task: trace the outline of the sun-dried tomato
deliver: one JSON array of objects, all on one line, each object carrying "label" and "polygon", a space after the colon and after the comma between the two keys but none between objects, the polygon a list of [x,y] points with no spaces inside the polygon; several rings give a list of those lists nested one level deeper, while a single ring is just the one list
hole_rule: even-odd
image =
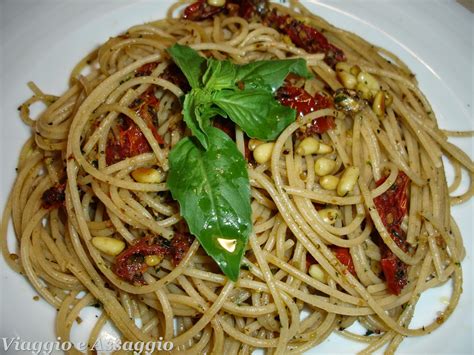
[{"label": "sun-dried tomato", "polygon": [[[311,95],[302,88],[290,85],[286,85],[277,90],[276,96],[282,105],[288,106],[296,110],[300,117],[315,111],[327,108],[332,108],[333,106],[332,98],[323,94],[317,93],[313,96]],[[324,116],[319,118],[314,119],[308,127],[305,127],[304,136],[308,136],[323,133],[335,127],[334,117]]]},{"label": "sun-dried tomato", "polygon": [[[163,79],[171,82],[181,88],[184,92],[188,92],[191,89],[187,80],[185,76],[179,67],[174,63],[170,63],[160,75],[159,77]],[[135,70],[135,76],[139,77],[142,76],[148,76],[152,74],[153,70],[157,67],[160,62],[156,61],[157,62],[153,62],[147,63]]]},{"label": "sun-dried tomato", "polygon": [[325,55],[324,61],[333,68],[337,62],[346,60],[344,52],[340,49],[328,41],[328,40],[320,31],[293,18],[289,15],[279,15],[275,9],[265,17],[266,24],[282,33],[287,35],[296,46],[303,49],[309,53],[324,53]]},{"label": "sun-dried tomato", "polygon": [[172,63],[173,64],[168,65],[166,69],[164,71],[160,76],[162,78],[171,82],[177,86],[186,93],[187,92],[191,90],[191,88],[189,84],[187,79],[181,70],[176,64]]},{"label": "sun-dried tomato", "polygon": [[399,295],[407,283],[407,278],[408,274],[407,265],[401,261],[398,257],[391,252],[384,253],[384,254],[380,262],[381,267],[385,278],[387,283],[387,288],[392,294]]},{"label": "sun-dried tomato", "polygon": [[129,247],[117,256],[113,269],[115,274],[125,280],[134,283],[144,283],[143,277],[143,273],[147,270],[148,266],[145,262],[144,257],[150,255],[156,255],[160,257],[163,257],[169,253],[170,246],[168,241],[160,237],[151,235],[140,239],[137,243]]},{"label": "sun-dried tomato", "polygon": [[[374,199],[377,210],[385,226],[389,229],[389,227],[400,226],[401,223],[408,210],[408,197],[407,190],[409,179],[407,175],[403,172],[399,172],[395,182],[386,192]],[[379,186],[386,181],[387,177],[384,177],[377,181],[375,185]]]},{"label": "sun-dried tomato", "polygon": [[233,3],[239,6],[238,12],[239,16],[244,18],[248,20],[255,16],[263,16],[267,13],[268,9],[268,0],[231,0],[230,3]]},{"label": "sun-dried tomato", "polygon": [[151,255],[156,255],[161,258],[168,257],[170,258],[174,266],[178,265],[186,254],[194,240],[190,234],[175,233],[174,237],[169,241],[158,236],[150,235],[142,238],[137,242],[130,246],[117,256],[112,271],[121,278],[129,282],[137,284],[145,284],[143,275],[149,267],[145,262],[145,257]]},{"label": "sun-dried tomato", "polygon": [[144,120],[148,127],[152,132],[155,138],[159,144],[164,144],[164,140],[158,133],[155,126],[154,121],[157,115],[160,103],[160,102],[155,95],[153,86],[150,86],[145,92],[140,95],[139,99],[135,100],[130,107],[131,109],[135,110],[138,115]]},{"label": "sun-dried tomato", "polygon": [[135,76],[139,77],[140,76],[147,76],[151,75],[152,71],[158,66],[159,62],[151,62],[143,65],[134,71],[136,72]]},{"label": "sun-dried tomato", "polygon": [[354,263],[352,257],[348,248],[334,246],[332,247],[331,248],[332,252],[334,253],[336,257],[342,264],[346,266],[348,271],[356,277],[356,273]]},{"label": "sun-dried tomato", "polygon": [[43,193],[42,198],[42,208],[47,209],[54,209],[59,207],[64,206],[65,198],[65,194],[66,182],[58,184],[48,189]]},{"label": "sun-dried tomato", "polygon": [[255,16],[260,17],[264,16],[268,10],[268,0],[227,0],[224,6],[213,6],[208,4],[206,0],[198,0],[185,8],[183,15],[183,18],[193,21],[202,21],[211,18],[220,13],[224,13],[230,16],[240,16],[248,20]]},{"label": "sun-dried tomato", "polygon": [[[129,117],[121,116],[122,121],[118,128],[119,132],[119,136],[109,140],[106,150],[106,163],[110,165],[122,160],[128,158],[151,151],[151,148],[144,134],[134,122]],[[140,97],[133,101],[130,107],[133,110],[142,118],[159,144],[164,144],[164,140],[158,133],[154,121],[157,114],[160,102],[154,94],[154,89],[151,85],[147,90],[140,95]]]},{"label": "sun-dried tomato", "polygon": [[193,237],[188,233],[185,234],[181,233],[175,233],[175,235],[171,241],[170,253],[169,255],[174,266],[179,265],[182,260],[185,256],[193,242]]},{"label": "sun-dried tomato", "polygon": [[151,148],[143,133],[133,121],[127,117],[122,118],[123,123],[119,125],[119,136],[110,140],[106,148],[106,161],[108,165],[110,165],[125,159],[131,157],[151,151]]},{"label": "sun-dried tomato", "polygon": [[[400,171],[395,182],[386,192],[374,199],[375,205],[383,223],[391,237],[400,249],[406,252],[408,249],[405,232],[401,228],[401,224],[408,211],[408,191],[409,177],[404,173]],[[388,247],[383,241],[381,237],[377,235],[376,240],[379,246],[381,254],[381,266],[387,285],[388,289],[392,294],[399,295],[407,283],[408,273],[408,266],[398,258]],[[379,187],[387,178],[386,176],[375,183]]]},{"label": "sun-dried tomato", "polygon": [[183,18],[188,20],[195,21],[202,21],[211,18],[215,15],[223,11],[225,9],[222,5],[221,7],[209,5],[206,0],[199,0],[186,7],[183,14]]}]

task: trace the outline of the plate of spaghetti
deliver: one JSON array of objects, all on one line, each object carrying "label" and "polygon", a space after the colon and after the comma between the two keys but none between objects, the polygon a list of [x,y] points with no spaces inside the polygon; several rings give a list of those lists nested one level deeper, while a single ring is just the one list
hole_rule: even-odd
[{"label": "plate of spaghetti", "polygon": [[[2,26],[2,136],[1,149],[3,217],[1,227],[2,268],[1,305],[3,351],[21,350],[77,353],[110,352],[122,353],[164,351],[191,353],[244,354],[261,351],[273,354],[312,353],[468,353],[472,348],[472,176],[472,63],[469,58],[472,44],[462,38],[463,31],[469,31],[473,15],[456,3],[440,4],[428,9],[416,3],[401,10],[395,1],[377,9],[376,3],[337,3],[305,1],[227,0],[124,2],[45,4],[4,3]],[[444,16],[432,30],[431,17]],[[430,46],[443,43],[442,56]],[[456,335],[455,344],[443,340]],[[458,28],[447,26],[456,19]]]}]

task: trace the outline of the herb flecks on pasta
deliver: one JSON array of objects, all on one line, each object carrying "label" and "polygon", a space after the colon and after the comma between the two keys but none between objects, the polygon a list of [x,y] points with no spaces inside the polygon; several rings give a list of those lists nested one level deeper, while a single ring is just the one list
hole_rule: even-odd
[{"label": "herb flecks on pasta", "polygon": [[[173,342],[176,349],[193,353],[248,353],[259,347],[278,354],[305,351],[323,342],[333,331],[367,345],[367,354],[385,346],[389,353],[395,351],[405,337],[429,334],[447,320],[458,303],[462,289],[462,261],[465,255],[461,233],[451,215],[451,205],[472,197],[473,161],[450,141],[438,126],[431,106],[418,87],[413,73],[394,55],[328,23],[293,0],[286,5],[262,0],[202,0],[187,4],[175,3],[165,19],[133,27],[88,54],[72,71],[69,89],[61,96],[47,95],[32,83],[33,97],[20,106],[20,117],[33,131],[21,151],[16,180],[10,195],[2,223],[2,252],[9,266],[26,276],[38,293],[59,311],[55,331],[65,342],[82,308],[102,304],[102,314],[90,333],[89,345],[94,343],[107,320],[114,324],[124,340],[145,342],[161,339]],[[453,290],[447,308],[432,322],[419,329],[409,325],[422,292],[452,280]],[[12,254],[7,247],[7,225],[12,222],[19,254]],[[442,157],[452,162],[456,175],[453,185],[447,186]],[[29,107],[40,100],[48,107],[35,119],[30,118]],[[455,194],[466,171],[471,180],[467,192]],[[352,331],[354,322],[367,329],[363,334]]]}]

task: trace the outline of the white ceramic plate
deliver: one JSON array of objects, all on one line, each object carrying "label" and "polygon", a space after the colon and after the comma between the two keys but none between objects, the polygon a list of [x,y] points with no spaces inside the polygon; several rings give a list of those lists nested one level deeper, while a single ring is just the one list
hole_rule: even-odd
[{"label": "white ceramic plate", "polygon": [[[79,0],[66,1],[54,0],[0,0],[1,71],[0,168],[0,204],[3,208],[14,178],[15,166],[20,147],[29,136],[29,132],[19,119],[16,107],[31,95],[25,84],[31,80],[47,93],[60,94],[66,89],[68,76],[74,64],[94,47],[133,25],[163,17],[171,1]],[[354,32],[366,39],[390,50],[402,58],[417,75],[421,88],[432,104],[441,126],[448,129],[473,129],[472,107],[473,101],[473,14],[454,1],[415,0],[381,1],[372,0],[358,1],[324,1],[305,1],[311,9],[336,25]],[[400,347],[400,353],[445,354],[472,353],[473,336],[472,267],[473,245],[471,240],[473,229],[473,201],[452,209],[463,233],[468,255],[462,265],[465,275],[464,292],[459,306],[452,317],[437,331],[429,336],[405,340]],[[9,270],[2,258],[0,262],[1,278],[0,291],[0,337],[20,337],[24,340],[37,341],[55,341],[54,326],[55,310],[43,301],[34,301],[35,292],[25,279]],[[413,324],[419,326],[432,319],[443,307],[443,302],[449,293],[449,286],[428,292],[420,303]],[[361,346],[334,335],[310,353],[355,353]],[[73,330],[73,339],[81,339],[93,323],[95,313],[92,309],[84,318],[89,318]],[[456,139],[455,142],[473,156],[473,139]],[[0,338],[0,354],[4,350]]]}]

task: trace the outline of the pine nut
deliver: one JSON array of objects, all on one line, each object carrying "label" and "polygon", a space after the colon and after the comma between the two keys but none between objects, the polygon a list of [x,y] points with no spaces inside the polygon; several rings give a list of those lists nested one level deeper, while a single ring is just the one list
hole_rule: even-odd
[{"label": "pine nut", "polygon": [[358,75],[357,77],[357,81],[364,84],[371,90],[379,90],[380,86],[376,78],[370,74],[366,72],[361,71]]},{"label": "pine nut", "polygon": [[327,190],[335,190],[337,187],[339,182],[339,178],[335,176],[331,175],[327,175],[320,178],[319,183],[321,187]]},{"label": "pine nut", "polygon": [[310,276],[319,281],[323,283],[326,283],[326,275],[324,271],[319,264],[312,264],[309,269],[309,272]]},{"label": "pine nut", "polygon": [[254,151],[256,148],[258,146],[264,143],[264,142],[261,141],[253,138],[251,139],[250,139],[248,143],[248,147],[250,151]]},{"label": "pine nut", "polygon": [[359,82],[356,87],[357,92],[359,93],[360,97],[366,100],[370,100],[372,97],[373,96],[371,91],[368,87],[368,86],[363,83]]},{"label": "pine nut", "polygon": [[138,168],[131,173],[132,177],[138,182],[143,183],[161,183],[164,179],[164,175],[159,170],[151,168]]},{"label": "pine nut", "polygon": [[339,183],[337,187],[337,194],[340,196],[344,196],[346,195],[353,190],[354,187],[357,182],[359,175],[359,168],[357,167],[353,167],[353,166],[345,169],[340,179]]},{"label": "pine nut", "polygon": [[324,176],[332,173],[332,172],[336,166],[336,162],[333,160],[327,158],[321,157],[321,158],[316,159],[314,168],[315,172],[318,176]]},{"label": "pine nut", "polygon": [[163,259],[161,256],[155,255],[149,255],[145,256],[145,263],[149,266],[155,266],[159,264],[162,260]]},{"label": "pine nut", "polygon": [[383,92],[382,91],[378,91],[374,98],[373,105],[372,103],[372,108],[375,114],[380,117],[383,117],[385,113],[385,96]]},{"label": "pine nut", "polygon": [[338,62],[335,67],[337,73],[338,72],[345,72],[349,73],[351,66],[345,62]]},{"label": "pine nut", "polygon": [[356,77],[349,73],[344,71],[338,71],[337,73],[337,77],[344,87],[348,89],[353,89],[355,88],[357,84],[357,80]]},{"label": "pine nut", "polygon": [[393,98],[391,94],[388,92],[384,90],[383,91],[385,98],[385,107],[389,107],[392,103],[393,102]]},{"label": "pine nut", "polygon": [[317,152],[319,154],[327,154],[332,152],[333,150],[332,146],[328,145],[324,143],[320,143],[319,146],[319,148]]},{"label": "pine nut", "polygon": [[317,153],[320,147],[320,145],[319,141],[312,137],[308,137],[302,140],[295,152],[300,155],[309,155]]},{"label": "pine nut", "polygon": [[326,208],[318,211],[318,213],[325,223],[327,223],[331,225],[335,224],[336,220],[341,217],[341,216],[340,212],[336,209],[330,208]]},{"label": "pine nut", "polygon": [[95,247],[100,251],[108,255],[115,256],[119,254],[124,250],[125,246],[125,245],[124,241],[109,237],[93,237],[91,241],[94,246]]},{"label": "pine nut", "polygon": [[227,0],[207,0],[208,5],[214,6],[217,7],[221,7],[225,5],[226,1]]},{"label": "pine nut", "polygon": [[360,72],[361,72],[361,68],[357,65],[355,65],[350,68],[350,73],[355,76],[357,77]]},{"label": "pine nut", "polygon": [[253,152],[254,158],[257,163],[261,164],[265,163],[269,161],[271,157],[274,145],[274,143],[272,142],[267,142],[269,143],[264,143],[257,146]]}]

